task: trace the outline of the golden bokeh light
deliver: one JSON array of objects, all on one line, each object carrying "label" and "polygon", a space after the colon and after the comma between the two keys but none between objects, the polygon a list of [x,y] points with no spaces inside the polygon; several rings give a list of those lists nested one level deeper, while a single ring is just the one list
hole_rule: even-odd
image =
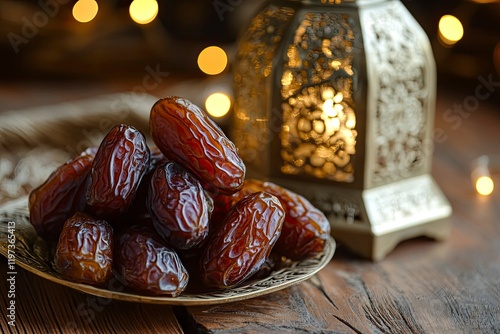
[{"label": "golden bokeh light", "polygon": [[147,24],[153,21],[156,17],[158,13],[159,8],[158,4],[156,0],[134,0],[130,5],[129,10],[129,14],[133,21],[139,24]]},{"label": "golden bokeh light", "polygon": [[484,196],[488,196],[489,195],[493,192],[494,188],[494,183],[490,176],[481,176],[476,182],[476,189],[478,193]]},{"label": "golden bokeh light", "polygon": [[222,73],[225,69],[228,62],[228,58],[226,52],[222,48],[215,46],[209,46],[201,51],[198,57],[198,65],[201,71],[209,75],[216,75]]},{"label": "golden bokeh light", "polygon": [[444,15],[439,22],[439,34],[440,40],[444,43],[448,45],[452,45],[456,43],[461,40],[464,34],[464,29],[462,24],[459,19],[454,16],[450,15]]},{"label": "golden bokeh light", "polygon": [[225,116],[229,111],[231,107],[231,101],[228,95],[221,93],[214,93],[207,97],[205,103],[205,107],[207,112],[212,116],[218,118]]},{"label": "golden bokeh light", "polygon": [[89,22],[94,19],[97,14],[98,10],[98,5],[96,1],[92,0],[79,0],[74,4],[72,11],[73,16],[78,22],[85,23]]},{"label": "golden bokeh light", "polygon": [[471,1],[479,4],[489,4],[496,3],[499,1],[497,0],[473,0]]}]

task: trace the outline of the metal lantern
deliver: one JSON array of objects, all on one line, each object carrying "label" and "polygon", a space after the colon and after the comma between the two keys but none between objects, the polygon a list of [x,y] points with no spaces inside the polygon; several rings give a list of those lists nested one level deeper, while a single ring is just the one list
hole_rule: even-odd
[{"label": "metal lantern", "polygon": [[267,2],[252,20],[240,39],[234,67],[235,110],[232,137],[249,169],[249,175],[272,181],[306,196],[327,215],[331,223],[333,237],[356,253],[374,260],[382,259],[402,240],[422,235],[441,240],[449,234],[451,207],[430,174],[433,143],[432,137],[436,86],[435,65],[429,41],[423,30],[400,1],[382,0],[278,0]]}]

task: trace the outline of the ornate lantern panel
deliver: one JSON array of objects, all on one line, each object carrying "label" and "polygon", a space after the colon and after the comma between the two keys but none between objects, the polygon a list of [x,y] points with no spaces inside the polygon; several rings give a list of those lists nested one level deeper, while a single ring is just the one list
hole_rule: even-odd
[{"label": "ornate lantern panel", "polygon": [[450,206],[430,175],[436,83],[435,65],[430,44],[423,30],[399,1],[383,0],[347,1],[269,1],[254,18],[240,40],[235,66],[235,116],[232,136],[252,175],[270,180],[303,194],[328,215],[334,236],[357,253],[375,259],[383,258],[399,241],[412,236],[425,235],[441,239],[449,233]]}]

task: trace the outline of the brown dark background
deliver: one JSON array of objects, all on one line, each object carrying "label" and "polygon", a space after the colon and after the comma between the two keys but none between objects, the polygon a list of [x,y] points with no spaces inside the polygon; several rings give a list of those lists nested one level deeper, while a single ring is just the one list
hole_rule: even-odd
[{"label": "brown dark background", "polygon": [[[451,236],[445,243],[419,238],[402,242],[384,261],[373,263],[353,255],[340,245],[331,263],[311,280],[275,293],[241,302],[203,307],[175,307],[102,300],[63,287],[23,270],[17,276],[18,329],[8,327],[6,319],[7,285],[0,283],[0,332],[31,333],[217,333],[499,333],[500,295],[499,266],[500,242],[500,194],[497,188],[490,197],[479,197],[472,186],[470,176],[471,160],[483,154],[500,155],[498,130],[500,126],[500,86],[458,129],[444,117],[447,110],[473,96],[481,75],[500,83],[500,2],[406,0],[402,1],[424,28],[432,43],[438,70],[438,94],[435,127],[443,130],[448,139],[437,143],[431,173],[453,207]],[[168,73],[150,93],[160,95],[178,83],[190,80],[190,84],[208,79],[196,67],[196,56],[205,45],[217,44],[232,52],[238,33],[263,0],[230,0],[237,5],[220,19],[212,4],[217,1],[228,4],[229,0],[194,0],[161,1],[158,20],[146,26],[135,25],[127,14],[130,1],[99,0],[99,15],[89,24],[79,24],[70,16],[74,1],[67,1],[47,23],[15,53],[7,36],[11,33],[22,34],[23,17],[32,18],[48,0],[0,0],[0,112],[140,88],[148,66]],[[466,29],[463,39],[452,47],[444,47],[437,39],[438,21],[443,14],[457,15]],[[7,269],[6,260],[0,261],[0,280],[5,283]],[[493,177],[498,187],[500,174],[495,173]]]},{"label": "brown dark background", "polygon": [[[99,1],[99,13],[94,20],[86,24],[77,23],[70,14],[75,0],[0,0],[0,82],[8,83],[23,80],[117,80],[137,75],[142,76],[146,65],[156,64],[181,77],[204,77],[196,66],[196,56],[203,47],[215,44],[231,50],[241,29],[264,0],[207,0],[159,1],[160,11],[157,18],[153,23],[143,26],[135,24],[128,15],[129,1],[119,0]],[[475,87],[479,75],[495,74],[496,78],[500,78],[500,1],[455,1],[403,0],[403,2],[424,28],[432,43],[438,68],[440,86],[469,92]],[[15,52],[8,36],[13,33],[23,36],[23,17],[32,22],[35,14],[44,9],[41,4],[60,3],[56,14],[50,16],[47,23],[36,27],[37,31],[26,44],[19,44],[19,52]],[[452,47],[444,47],[437,38],[438,19],[445,14],[451,14],[459,18],[464,25],[465,33],[463,39]],[[233,4],[218,10],[217,4]]]}]

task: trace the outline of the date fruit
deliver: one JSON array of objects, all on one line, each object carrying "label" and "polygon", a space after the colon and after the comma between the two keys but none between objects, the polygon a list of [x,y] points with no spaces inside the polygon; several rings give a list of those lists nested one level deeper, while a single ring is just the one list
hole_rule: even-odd
[{"label": "date fruit", "polygon": [[147,197],[149,190],[151,179],[154,173],[159,166],[163,165],[169,161],[165,157],[159,150],[156,146],[150,147],[150,157],[148,166],[144,175],[140,183],[133,203],[126,215],[128,220],[132,221],[136,219],[142,220],[147,219],[150,217],[149,207],[147,203]]},{"label": "date fruit", "polygon": [[80,155],[67,162],[54,171],[43,184],[30,192],[29,199],[29,204],[30,222],[34,227],[40,237],[47,241],[57,242],[65,221],[78,211],[83,211],[86,205],[85,194],[85,185],[93,163],[96,150],[92,148],[85,151]]},{"label": "date fruit", "polygon": [[299,260],[314,256],[322,252],[329,237],[331,228],[328,220],[324,214],[303,197],[285,188],[270,182],[266,182],[254,179],[247,179],[241,191],[236,196],[225,198],[235,201],[239,198],[258,191],[264,191],[274,195],[279,199],[286,212],[286,216],[284,221],[281,235],[276,244],[274,250],[280,254],[293,260]]},{"label": "date fruit", "polygon": [[117,248],[115,254],[115,267],[117,271],[116,277],[127,287],[137,292],[152,295],[166,295],[174,297],[182,293],[185,289],[189,280],[189,275],[177,254],[174,250],[164,245],[156,236],[153,232],[146,228],[141,226],[134,226],[124,231],[119,237],[117,241]]},{"label": "date fruit", "polygon": [[243,282],[258,271],[264,264],[280,235],[285,214],[284,210],[278,199],[274,196],[265,192],[258,192],[245,197],[235,204],[222,223],[209,237],[206,248],[201,260],[201,271],[204,283],[209,287],[230,288]]},{"label": "date fruit", "polygon": [[150,156],[149,163],[147,170],[146,175],[149,175],[151,177],[154,172],[155,172],[156,168],[168,162],[169,161],[161,151],[155,146],[149,148],[150,152]]},{"label": "date fruit", "polygon": [[55,268],[59,273],[73,281],[81,283],[87,283],[93,285],[105,285],[113,275],[113,231],[111,226],[105,221],[91,216],[87,214],[78,212],[68,219],[65,223],[58,242],[54,258]]},{"label": "date fruit", "polygon": [[244,196],[240,196],[241,190],[233,195],[212,194],[213,204],[214,202],[214,208],[212,212],[210,223],[210,229],[214,229],[218,227],[224,220],[227,214],[231,209],[234,204]]},{"label": "date fruit", "polygon": [[87,203],[91,212],[100,217],[112,218],[120,215],[124,213],[129,209],[133,202],[140,183],[148,168],[150,155],[146,140],[143,134],[132,126],[122,124],[113,127],[103,140],[96,154],[90,175],[86,195]]},{"label": "date fruit", "polygon": [[164,155],[169,159],[177,162],[190,171],[197,177],[205,188],[211,192],[227,194],[235,193],[242,187],[245,176],[246,168],[234,145],[204,111],[189,101],[179,97],[167,97],[156,102],[152,108],[150,116],[150,128],[153,140]]},{"label": "date fruit", "polygon": [[176,249],[188,249],[198,245],[207,237],[210,218],[213,207],[213,203],[212,199],[205,191],[198,180],[181,166],[174,162],[169,162],[164,165],[156,169],[152,177],[148,194],[148,202],[153,222],[156,230],[161,237],[166,241],[168,245]]}]

